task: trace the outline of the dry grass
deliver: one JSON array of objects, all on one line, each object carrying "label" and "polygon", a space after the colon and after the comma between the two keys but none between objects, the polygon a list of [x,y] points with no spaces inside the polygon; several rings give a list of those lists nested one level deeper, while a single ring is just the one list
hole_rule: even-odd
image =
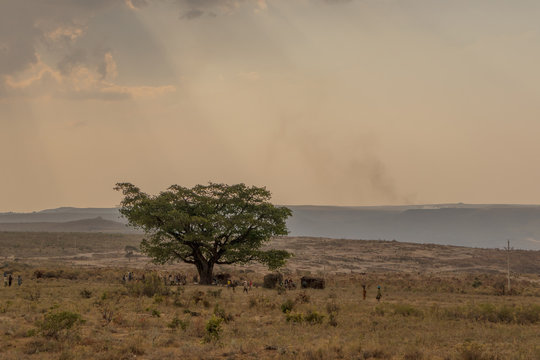
[{"label": "dry grass", "polygon": [[[309,271],[324,274],[327,286],[325,290],[289,290],[282,293],[258,287],[246,294],[226,288],[188,284],[182,287],[153,284],[143,288],[140,283],[122,284],[121,277],[127,270],[134,270],[137,276],[144,271],[148,280],[152,271],[190,271],[189,280],[194,270],[181,266],[154,267],[146,265],[141,259],[120,261],[113,267],[115,258],[110,257],[106,266],[99,262],[89,266],[81,266],[60,252],[61,242],[56,245],[60,258],[48,259],[32,256],[33,244],[42,243],[38,235],[22,244],[21,261],[3,261],[0,270],[23,275],[23,285],[0,289],[0,359],[7,359],[339,359],[540,359],[540,278],[538,273],[513,275],[514,294],[501,296],[501,284],[505,279],[503,274],[477,268],[474,273],[459,271],[459,267],[450,272],[412,271],[405,260],[404,271],[354,273],[317,268],[316,261],[328,261],[323,255],[309,263],[305,256],[298,262],[289,264],[287,277],[292,277],[298,284],[299,276]],[[108,236],[90,238],[86,251],[94,253],[116,251],[121,254],[124,246],[135,242],[134,238],[119,237],[117,243],[106,245],[101,241]],[[235,279],[249,279],[260,284],[266,272],[256,266],[219,269],[229,271]],[[375,299],[377,285],[382,285],[383,297],[379,304]],[[373,251],[392,252],[390,241]],[[367,284],[368,298],[363,302],[361,284]],[[336,252],[357,245],[347,243],[337,248]],[[476,249],[458,248],[458,255]],[[36,270],[47,276],[36,279]],[[304,246],[288,241],[288,247]],[[44,320],[57,322],[44,326]],[[315,239],[306,242],[315,247]],[[309,270],[298,268],[309,265]],[[62,328],[71,324],[69,331]]]},{"label": "dry grass", "polygon": [[[257,288],[247,294],[229,289],[194,285],[170,288],[164,293],[152,296],[138,295],[120,281],[123,269],[70,269],[79,276],[75,279],[61,278],[32,279],[34,267],[19,270],[25,279],[24,285],[0,289],[0,359],[130,359],[135,357],[149,359],[203,358],[208,359],[331,359],[336,358],[351,359],[539,359],[540,310],[538,296],[497,296],[486,288],[480,293],[470,284],[464,293],[447,292],[449,288],[461,287],[469,278],[467,274],[438,279],[435,286],[421,286],[433,282],[432,277],[389,274],[345,276],[333,275],[328,278],[330,286],[324,290],[292,290],[280,295],[277,291]],[[40,330],[44,319],[62,312],[79,314],[84,322],[75,322],[71,331],[62,332],[59,339]],[[375,297],[377,283],[383,285],[383,300],[377,304]],[[368,283],[368,300],[361,300],[361,282]],[[539,293],[538,284],[529,281],[526,289],[528,293]],[[235,277],[240,278],[246,274],[236,273]],[[493,275],[485,275],[486,281]]]}]

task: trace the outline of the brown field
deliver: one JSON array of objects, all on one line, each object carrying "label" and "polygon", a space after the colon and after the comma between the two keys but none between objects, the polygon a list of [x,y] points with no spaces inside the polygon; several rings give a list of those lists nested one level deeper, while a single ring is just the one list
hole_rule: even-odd
[{"label": "brown field", "polygon": [[[143,256],[126,257],[125,246],[138,246],[139,235],[68,233],[0,233],[0,265],[3,271],[23,276],[23,285],[0,288],[0,359],[372,359],[540,359],[540,251],[515,251],[511,252],[512,276],[512,294],[506,296],[506,252],[498,250],[374,241],[360,241],[307,238],[281,238],[273,240],[272,247],[288,249],[296,255],[281,272],[298,282],[304,274],[325,277],[326,289],[273,290],[256,287],[247,293],[219,286],[199,286],[189,282],[184,286],[165,286],[160,277],[168,273],[182,272],[192,278],[195,269],[181,264],[154,266]],[[260,265],[222,267],[215,272],[230,272],[235,279],[248,279],[259,285],[266,272]],[[122,274],[130,270],[138,277],[144,273],[147,280],[122,283]],[[377,285],[381,285],[383,297],[379,304],[375,299]],[[367,284],[367,300],[362,300],[361,283]],[[159,281],[151,283],[152,274],[159,276]]]}]

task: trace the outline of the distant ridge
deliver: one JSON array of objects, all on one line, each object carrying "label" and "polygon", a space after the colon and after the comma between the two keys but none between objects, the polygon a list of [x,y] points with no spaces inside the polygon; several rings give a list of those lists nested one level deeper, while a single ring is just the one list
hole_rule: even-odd
[{"label": "distant ridge", "polygon": [[[402,242],[423,243],[488,248],[503,248],[509,238],[512,247],[529,250],[540,250],[540,205],[498,204],[432,204],[401,206],[376,206],[354,207],[298,205],[287,206],[293,210],[293,215],[287,222],[291,236],[304,236],[346,239],[366,239],[397,240]],[[29,213],[0,213],[0,231],[63,231],[120,232],[133,233],[133,229],[125,226],[126,220],[122,217],[117,208],[83,208],[64,207]]]},{"label": "distant ridge", "polygon": [[17,223],[0,223],[0,231],[20,231],[43,232],[96,232],[119,233],[134,233],[135,231],[127,227],[126,224],[104,219],[100,217],[64,222],[39,222]]}]

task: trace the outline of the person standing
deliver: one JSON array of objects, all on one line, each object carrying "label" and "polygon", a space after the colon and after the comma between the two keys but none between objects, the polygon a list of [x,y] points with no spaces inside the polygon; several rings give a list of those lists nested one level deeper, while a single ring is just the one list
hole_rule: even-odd
[{"label": "person standing", "polygon": [[379,284],[376,297],[378,303],[379,301],[380,303],[380,300],[382,297],[381,287]]},{"label": "person standing", "polygon": [[22,284],[22,279],[21,275],[18,275],[17,280],[18,287],[19,286],[23,285]]},{"label": "person standing", "polygon": [[363,300],[366,300],[367,291],[366,290],[366,285],[364,284],[362,284],[363,298]]},{"label": "person standing", "polygon": [[12,284],[13,278],[12,274],[9,274],[8,281],[9,288]]}]

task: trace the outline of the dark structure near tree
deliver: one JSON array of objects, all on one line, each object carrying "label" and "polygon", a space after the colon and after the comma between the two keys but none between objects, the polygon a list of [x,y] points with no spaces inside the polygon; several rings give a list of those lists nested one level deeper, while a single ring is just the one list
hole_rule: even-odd
[{"label": "dark structure near tree", "polygon": [[324,289],[325,287],[325,280],[322,278],[304,276],[304,277],[301,278],[301,287],[304,288]]},{"label": "dark structure near tree", "polygon": [[129,183],[118,183],[114,189],[122,192],[124,197],[121,203],[120,213],[126,217],[130,225],[141,229],[147,234],[141,245],[141,251],[151,257],[154,262],[162,264],[175,261],[181,261],[195,265],[198,271],[201,284],[211,284],[214,265],[219,264],[243,264],[255,261],[265,264],[271,269],[282,267],[291,254],[283,250],[260,250],[261,246],[268,242],[272,236],[287,235],[286,220],[292,213],[287,207],[277,207],[269,202],[271,195],[265,188],[249,187],[244,184],[229,185],[211,183],[207,185],[197,185],[192,188],[173,185],[166,190],[154,196],[141,192],[139,188]]},{"label": "dark structure near tree", "polygon": [[283,280],[283,278],[282,274],[276,273],[271,273],[273,274],[268,274],[264,276],[263,281],[263,286],[264,288],[273,289],[277,287]]}]

